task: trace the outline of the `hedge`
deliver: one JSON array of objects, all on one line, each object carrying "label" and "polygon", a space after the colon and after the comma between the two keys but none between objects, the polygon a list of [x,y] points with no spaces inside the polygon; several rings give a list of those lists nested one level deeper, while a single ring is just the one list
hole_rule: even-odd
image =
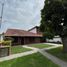
[{"label": "hedge", "polygon": [[11,40],[7,40],[9,41],[0,41],[0,45],[6,46],[10,46],[11,42]]}]

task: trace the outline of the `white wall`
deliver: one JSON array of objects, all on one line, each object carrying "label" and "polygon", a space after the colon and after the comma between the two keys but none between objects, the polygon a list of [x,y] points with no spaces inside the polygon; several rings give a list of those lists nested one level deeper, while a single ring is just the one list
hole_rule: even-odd
[{"label": "white wall", "polygon": [[47,42],[58,42],[58,41],[62,43],[62,41],[60,37],[56,37],[52,39],[47,39]]},{"label": "white wall", "polygon": [[30,32],[37,33],[37,32],[36,28],[35,28],[30,31]]}]

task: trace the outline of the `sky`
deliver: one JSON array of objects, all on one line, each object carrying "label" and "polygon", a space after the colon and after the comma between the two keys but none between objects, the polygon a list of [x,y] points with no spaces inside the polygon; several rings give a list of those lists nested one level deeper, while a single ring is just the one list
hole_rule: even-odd
[{"label": "sky", "polygon": [[39,26],[40,24],[41,16],[41,12],[39,11],[43,8],[44,4],[44,0],[0,0],[0,16],[1,14],[1,10],[3,1],[5,3],[4,8],[3,15],[2,24],[0,29],[0,33],[4,32],[9,28],[20,29],[27,30],[35,26]]}]

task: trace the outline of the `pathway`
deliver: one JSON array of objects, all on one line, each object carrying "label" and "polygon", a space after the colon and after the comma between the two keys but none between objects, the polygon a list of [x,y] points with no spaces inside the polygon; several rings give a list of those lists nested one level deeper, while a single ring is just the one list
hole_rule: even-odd
[{"label": "pathway", "polygon": [[39,50],[40,53],[49,59],[53,62],[61,67],[67,67],[67,62],[65,62],[58,58],[48,53],[44,50]]},{"label": "pathway", "polygon": [[23,47],[27,48],[31,48],[35,50],[39,50],[37,51],[39,52],[50,60],[61,67],[67,67],[67,62],[65,62],[58,58],[46,52],[46,50],[52,49],[55,48],[62,46],[63,45],[58,44],[46,43],[43,44],[55,45],[54,46],[46,48],[40,49],[32,47],[30,47],[26,45]]},{"label": "pathway", "polygon": [[16,58],[28,55],[39,52],[36,50],[31,50],[33,51],[29,51],[21,53],[15,54],[8,56],[0,58],[0,62],[7,61],[5,60],[10,60]]},{"label": "pathway", "polygon": [[29,45],[24,45],[21,47],[28,48],[34,50],[38,50],[38,48],[27,46]]},{"label": "pathway", "polygon": [[50,43],[46,43],[44,44],[49,44],[50,46],[50,44],[54,45],[54,46],[42,49],[40,49],[32,47],[26,46],[28,45],[22,46],[25,48],[29,48],[33,50],[31,51],[29,51],[21,53],[11,55],[6,57],[0,58],[0,62],[12,59],[24,56],[29,55],[33,53],[35,53],[39,52],[43,55],[45,56],[56,64],[60,66],[61,67],[67,67],[67,63],[52,55],[46,52],[45,50],[47,50],[59,47],[59,46],[63,46],[61,45],[59,45]]},{"label": "pathway", "polygon": [[49,44],[53,45],[54,45],[54,46],[46,48],[39,50],[40,53],[45,56],[53,62],[61,67],[67,67],[67,62],[64,61],[52,55],[45,51],[48,50],[62,46],[61,44],[54,44],[50,43],[46,43],[44,44],[48,44],[51,45]]}]

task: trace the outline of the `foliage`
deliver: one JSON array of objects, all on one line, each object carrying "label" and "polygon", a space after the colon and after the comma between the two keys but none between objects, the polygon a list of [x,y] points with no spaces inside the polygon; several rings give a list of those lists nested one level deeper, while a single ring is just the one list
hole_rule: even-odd
[{"label": "foliage", "polygon": [[13,41],[13,38],[9,37],[5,37],[4,39],[5,41],[9,40]]},{"label": "foliage", "polygon": [[9,37],[4,37],[4,40],[2,41],[0,41],[0,45],[6,46],[7,45],[11,45],[11,43],[13,40],[13,38]]},{"label": "foliage", "polygon": [[1,41],[0,44],[6,46],[6,45],[10,45],[11,44],[11,40],[7,40],[9,41]]},{"label": "foliage", "polygon": [[[42,17],[40,28],[41,30],[47,38],[52,38],[54,37],[52,36],[59,35],[62,37],[63,36],[67,36],[67,1],[65,0],[45,0],[45,5],[43,9],[41,11],[41,19]],[[48,36],[49,37],[47,37],[47,36]],[[50,36],[51,36],[52,37],[50,37]]]},{"label": "foliage", "polygon": [[10,45],[11,44],[11,40],[7,41],[3,41],[2,44],[6,45]]},{"label": "foliage", "polygon": [[47,31],[43,33],[43,37],[46,39],[47,38],[52,39],[54,37],[53,33],[47,32]]}]

